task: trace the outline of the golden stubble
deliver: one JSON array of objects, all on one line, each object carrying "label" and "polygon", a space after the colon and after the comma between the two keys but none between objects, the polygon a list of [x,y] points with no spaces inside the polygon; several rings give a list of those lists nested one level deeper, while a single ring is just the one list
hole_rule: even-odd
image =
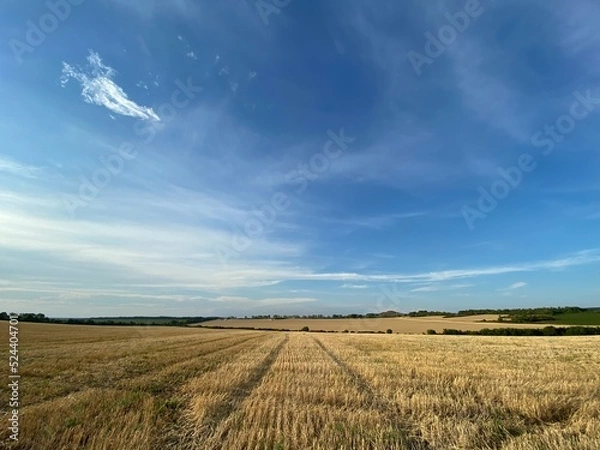
[{"label": "golden stubble", "polygon": [[[417,449],[596,450],[600,448],[600,339],[596,337],[506,337],[290,333],[160,327],[88,327],[22,323],[20,327],[21,381],[20,442],[7,446],[8,430],[0,428],[1,448],[32,449],[233,449]],[[7,330],[1,330],[0,338],[8,343]],[[8,389],[2,385],[0,395],[7,399]],[[1,412],[4,418],[9,408],[4,402]]]}]

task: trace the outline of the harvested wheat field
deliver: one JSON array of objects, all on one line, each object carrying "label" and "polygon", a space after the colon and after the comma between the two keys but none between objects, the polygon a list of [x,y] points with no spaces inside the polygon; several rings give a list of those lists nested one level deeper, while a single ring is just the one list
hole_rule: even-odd
[{"label": "harvested wheat field", "polygon": [[199,326],[234,328],[244,328],[290,330],[300,330],[306,326],[311,330],[334,331],[385,331],[390,328],[394,333],[413,334],[422,334],[431,329],[442,332],[444,328],[453,328],[468,331],[489,328],[539,328],[545,326],[541,324],[524,324],[491,322],[498,319],[498,315],[478,315],[472,316],[445,318],[440,316],[412,317],[331,319],[333,318],[313,319],[222,319],[204,322]]},{"label": "harvested wheat field", "polygon": [[[600,448],[600,339],[593,337],[507,337],[333,334],[154,327],[88,327],[22,323],[20,327],[22,391],[20,442],[7,446],[7,427],[2,427],[2,444],[7,448],[39,450],[97,449],[109,450],[188,449],[417,449],[596,450]],[[8,390],[3,382],[1,397],[7,398]]]}]

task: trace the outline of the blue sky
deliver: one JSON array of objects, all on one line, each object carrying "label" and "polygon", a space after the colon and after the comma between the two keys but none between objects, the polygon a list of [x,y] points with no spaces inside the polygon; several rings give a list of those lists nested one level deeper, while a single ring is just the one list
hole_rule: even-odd
[{"label": "blue sky", "polygon": [[324,2],[159,0],[22,2],[4,1],[0,24],[0,206],[0,294],[2,310],[39,311],[51,316],[131,315],[224,315],[338,313],[399,310],[568,305],[599,305],[600,143],[600,7],[595,1],[378,1],[355,0]]}]

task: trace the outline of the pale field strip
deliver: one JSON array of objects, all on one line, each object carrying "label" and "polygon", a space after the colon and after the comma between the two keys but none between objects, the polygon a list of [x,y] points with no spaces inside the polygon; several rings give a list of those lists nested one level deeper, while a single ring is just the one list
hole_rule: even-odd
[{"label": "pale field strip", "polygon": [[220,326],[230,328],[246,327],[257,328],[270,328],[284,330],[299,330],[306,326],[312,330],[335,331],[340,332],[345,330],[358,332],[363,331],[385,331],[390,328],[394,333],[413,334],[424,334],[429,328],[441,333],[444,328],[450,328],[468,331],[473,330],[480,330],[484,328],[541,328],[548,324],[522,324],[482,322],[484,319],[489,321],[498,319],[498,315],[480,315],[474,316],[447,318],[436,316],[409,318],[411,317],[383,318],[335,319],[224,319],[209,321],[198,325],[201,326]]},{"label": "pale field strip", "polygon": [[597,337],[531,338],[448,336],[385,336],[319,335],[319,339],[371,385],[373,389],[394,403],[403,418],[411,423],[414,431],[435,449],[468,449],[497,448],[509,450],[559,450],[574,449],[591,450],[600,448],[600,341]]}]

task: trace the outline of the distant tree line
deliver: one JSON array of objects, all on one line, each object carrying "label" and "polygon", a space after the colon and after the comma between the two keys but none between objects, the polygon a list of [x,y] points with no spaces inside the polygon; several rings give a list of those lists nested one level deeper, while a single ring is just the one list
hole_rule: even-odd
[{"label": "distant tree line", "polygon": [[445,318],[460,317],[478,315],[500,315],[499,322],[528,323],[545,322],[555,320],[562,314],[572,313],[593,312],[600,312],[600,308],[562,307],[542,307],[540,308],[500,309],[475,309],[461,310],[457,312],[437,311],[421,310],[404,313],[391,310],[382,312],[358,314],[359,313],[325,315],[321,314],[305,315],[254,315],[250,317],[254,319],[358,319],[392,317],[412,317],[441,316]]},{"label": "distant tree line", "polygon": [[531,308],[509,309],[493,309],[471,310],[466,310],[450,315],[456,317],[474,315],[496,314],[501,316],[499,321],[509,321],[513,323],[534,323],[552,321],[557,319],[557,316],[570,313],[578,313],[598,311],[600,312],[600,308],[584,308],[583,307],[551,307]]},{"label": "distant tree line", "polygon": [[218,325],[199,325],[203,328],[214,329],[226,329],[245,330],[262,331],[285,332],[297,331],[301,332],[320,333],[346,333],[369,334],[390,334],[394,333],[392,329],[373,331],[375,330],[360,330],[362,331],[347,330],[339,331],[333,330],[311,329],[307,326],[305,326],[298,330],[285,329],[281,328],[263,327],[226,326]]},{"label": "distant tree line", "polygon": [[[172,326],[182,326],[217,319],[217,317],[172,317],[168,316],[152,317],[110,317],[88,318],[50,318],[41,313],[20,313],[17,318],[21,322],[48,323],[63,324],[94,325],[129,326],[133,325]],[[0,312],[0,320],[9,320],[9,315],[5,312]]]},{"label": "distant tree line", "polygon": [[[22,313],[17,315],[20,322],[33,322],[46,323],[52,321],[43,314],[39,313]],[[5,312],[0,312],[0,320],[9,320],[9,315]]]},{"label": "distant tree line", "polygon": [[[502,309],[471,309],[452,312],[422,310],[403,313],[391,310],[382,312],[359,314],[358,313],[325,315],[321,314],[303,315],[252,315],[251,319],[268,319],[272,320],[287,319],[367,319],[401,317],[441,316],[446,318],[479,315],[499,315],[498,322],[523,323],[534,323],[547,322],[559,320],[562,314],[577,313],[600,313],[600,308],[562,307],[544,307],[540,308]],[[221,318],[222,317],[173,317],[169,316],[151,317],[114,317],[80,318],[49,318],[40,313],[23,313],[19,315],[19,320],[25,322],[33,322],[94,325],[167,325],[171,326],[198,323]],[[7,312],[1,312],[0,320],[8,320]],[[237,318],[233,316],[227,319]]]},{"label": "distant tree line", "polygon": [[[600,327],[585,327],[581,326],[559,327],[548,326],[543,328],[531,329],[504,328],[475,330],[467,331],[455,329],[445,329],[440,333],[432,329],[426,331],[425,334],[432,335],[461,335],[484,336],[585,336],[600,335]],[[347,333],[370,334],[393,334],[393,329],[387,329],[386,331],[362,330],[358,331],[350,330],[337,331],[333,330],[311,329],[307,326],[303,326],[298,332],[325,333]],[[232,329],[245,330],[289,332],[295,330],[265,327],[232,327],[217,325],[203,325],[201,327],[215,329]]]},{"label": "distant tree line", "polygon": [[[585,327],[581,326],[561,327],[548,326],[548,327],[532,329],[508,328],[502,328],[492,329],[486,328],[479,330],[471,330],[467,331],[454,329],[444,329],[441,334],[448,335],[465,335],[488,336],[583,336],[600,335],[600,327]],[[428,330],[426,334],[438,334],[433,330]]]}]

